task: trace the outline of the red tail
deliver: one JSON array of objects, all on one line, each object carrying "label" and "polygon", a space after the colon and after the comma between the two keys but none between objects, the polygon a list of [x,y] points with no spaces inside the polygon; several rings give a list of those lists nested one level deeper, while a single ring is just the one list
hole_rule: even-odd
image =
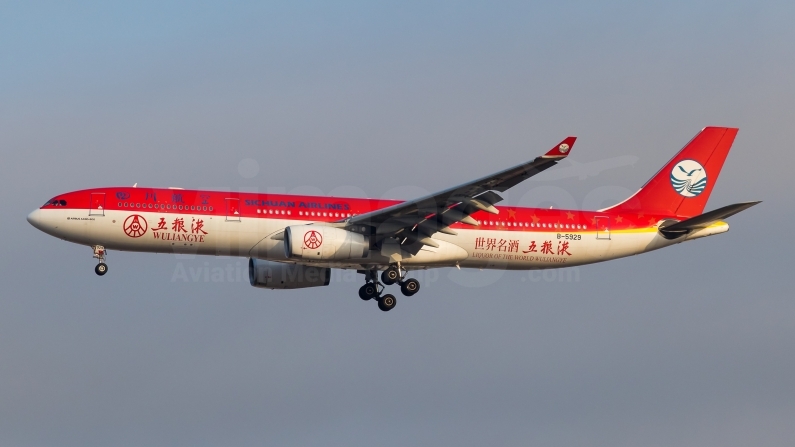
[{"label": "red tail", "polygon": [[623,202],[605,211],[636,211],[640,210],[665,213],[688,217],[697,215],[702,213],[739,128],[706,127],[698,134],[634,195]]}]

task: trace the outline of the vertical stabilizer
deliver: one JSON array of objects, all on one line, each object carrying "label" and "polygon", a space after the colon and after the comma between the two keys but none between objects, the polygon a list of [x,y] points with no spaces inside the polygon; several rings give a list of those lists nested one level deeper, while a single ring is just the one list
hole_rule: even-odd
[{"label": "vertical stabilizer", "polygon": [[623,202],[604,211],[650,211],[682,216],[694,216],[702,213],[739,129],[722,127],[706,127],[698,134],[635,194]]}]

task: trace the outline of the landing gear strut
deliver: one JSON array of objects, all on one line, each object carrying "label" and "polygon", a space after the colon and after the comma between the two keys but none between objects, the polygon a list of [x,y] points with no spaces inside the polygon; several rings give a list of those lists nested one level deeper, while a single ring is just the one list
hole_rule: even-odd
[{"label": "landing gear strut", "polygon": [[383,285],[378,282],[378,278],[377,271],[373,270],[364,271],[366,283],[359,289],[359,295],[361,299],[367,301],[373,298],[378,299],[384,288]]},{"label": "landing gear strut", "polygon": [[99,245],[92,246],[94,252],[93,257],[99,261],[95,268],[95,273],[100,276],[102,276],[106,274],[108,270],[108,266],[105,262],[106,251],[103,246]]}]

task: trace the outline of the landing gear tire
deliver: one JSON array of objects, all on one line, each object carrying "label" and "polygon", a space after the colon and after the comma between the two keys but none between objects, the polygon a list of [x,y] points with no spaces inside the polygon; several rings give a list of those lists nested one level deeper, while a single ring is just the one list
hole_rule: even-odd
[{"label": "landing gear tire", "polygon": [[382,271],[381,278],[382,282],[386,285],[391,285],[395,283],[400,280],[401,274],[398,268],[394,266],[391,266],[383,272]]},{"label": "landing gear tire", "polygon": [[359,295],[361,299],[367,301],[378,295],[378,290],[375,283],[367,283],[359,289]]},{"label": "landing gear tire", "polygon": [[378,305],[379,309],[385,312],[390,310],[394,308],[396,304],[396,300],[394,296],[390,294],[386,294],[378,299]]},{"label": "landing gear tire", "polygon": [[99,263],[95,268],[95,273],[100,276],[102,276],[106,274],[108,270],[108,268],[107,264],[103,263]]},{"label": "landing gear tire", "polygon": [[407,280],[401,284],[401,291],[403,295],[407,296],[411,296],[417,293],[420,288],[420,284],[418,280],[412,278]]},{"label": "landing gear tire", "polygon": [[95,273],[100,276],[102,276],[107,273],[108,267],[105,261],[106,257],[106,252],[104,247],[100,245],[95,245],[91,247],[93,251],[93,258],[97,259],[98,263],[95,269]]}]

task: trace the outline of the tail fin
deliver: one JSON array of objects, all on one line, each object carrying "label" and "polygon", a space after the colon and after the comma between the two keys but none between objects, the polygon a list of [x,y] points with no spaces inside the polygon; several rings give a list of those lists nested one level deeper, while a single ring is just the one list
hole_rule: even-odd
[{"label": "tail fin", "polygon": [[637,192],[625,201],[604,211],[649,211],[681,216],[695,216],[702,213],[739,128],[706,127],[698,134]]}]

